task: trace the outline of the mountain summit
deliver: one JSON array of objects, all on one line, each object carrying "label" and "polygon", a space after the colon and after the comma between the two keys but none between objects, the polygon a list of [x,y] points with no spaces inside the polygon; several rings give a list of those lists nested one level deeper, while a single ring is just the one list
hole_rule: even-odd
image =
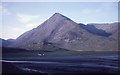
[{"label": "mountain summit", "polygon": [[[81,27],[81,24],[78,24],[73,21],[65,16],[59,13],[56,13],[53,15],[47,20],[39,26],[38,27],[26,32],[16,39],[16,42],[12,45],[10,46],[15,47],[22,48],[32,50],[39,50],[46,49],[46,50],[51,48],[52,50],[55,47],[62,48],[70,50],[116,50],[117,46],[116,44],[116,40],[112,40],[111,38],[97,35],[93,34],[89,32],[84,28]],[[84,25],[83,23],[82,25]]]},{"label": "mountain summit", "polygon": [[62,17],[65,19],[70,20],[72,20],[67,17],[59,13],[55,13],[52,17],[52,18],[55,17],[56,18],[57,17],[61,18],[59,17],[63,18]]}]

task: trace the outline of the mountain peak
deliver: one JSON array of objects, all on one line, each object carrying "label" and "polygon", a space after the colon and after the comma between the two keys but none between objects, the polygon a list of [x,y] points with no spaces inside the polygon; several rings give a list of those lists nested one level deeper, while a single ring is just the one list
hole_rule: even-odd
[{"label": "mountain peak", "polygon": [[57,12],[54,14],[56,14],[63,15]]},{"label": "mountain peak", "polygon": [[64,18],[68,20],[72,20],[71,19],[57,12],[55,13],[54,13],[52,17],[54,17],[57,18],[55,17]]},{"label": "mountain peak", "polygon": [[55,15],[59,15],[63,16],[63,15],[57,12],[53,14]]}]

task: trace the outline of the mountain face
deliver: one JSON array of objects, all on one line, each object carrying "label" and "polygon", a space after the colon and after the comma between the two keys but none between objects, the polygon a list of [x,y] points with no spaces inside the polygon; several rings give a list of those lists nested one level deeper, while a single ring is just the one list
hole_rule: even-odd
[{"label": "mountain face", "polygon": [[55,47],[71,50],[117,50],[118,46],[117,45],[117,40],[112,38],[110,38],[108,37],[112,35],[111,31],[110,33],[102,29],[98,29],[97,27],[93,26],[86,26],[83,24],[78,24],[73,21],[70,19],[58,13],[55,13],[55,14],[43,23],[40,25],[38,27],[26,32],[16,39],[15,43],[10,46],[13,47],[22,48],[26,49],[35,50],[40,50],[45,49],[45,50],[49,49],[53,49]]}]

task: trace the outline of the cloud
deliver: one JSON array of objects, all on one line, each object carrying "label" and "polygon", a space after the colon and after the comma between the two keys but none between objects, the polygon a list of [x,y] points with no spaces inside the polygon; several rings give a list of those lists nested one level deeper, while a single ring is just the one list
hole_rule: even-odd
[{"label": "cloud", "polygon": [[39,16],[32,15],[22,14],[17,14],[18,20],[24,23],[27,23],[31,21],[35,20],[39,18]]},{"label": "cloud", "polygon": [[22,28],[14,27],[8,26],[4,27],[3,25],[2,38],[7,39],[11,38],[15,39],[23,33],[26,31]]},{"label": "cloud", "polygon": [[94,9],[86,8],[80,11],[82,12],[80,13],[87,14],[99,13],[103,10],[99,9]]},{"label": "cloud", "polygon": [[9,15],[10,13],[8,9],[6,8],[1,4],[0,5],[0,14],[3,15]]},{"label": "cloud", "polygon": [[25,28],[30,29],[32,29],[36,27],[42,23],[43,21],[44,23],[44,19],[42,17],[41,19],[39,15],[31,15],[19,13],[15,15],[18,17],[19,22],[20,22],[24,24]]},{"label": "cloud", "polygon": [[28,23],[24,26],[30,29],[37,27],[37,26],[41,24],[39,22],[36,22],[32,23]]},{"label": "cloud", "polygon": [[117,12],[118,8],[118,6],[117,2],[101,2],[103,3],[99,3],[98,7],[96,7],[88,8],[90,7],[82,9],[81,12],[83,14],[104,14],[102,13],[107,14],[110,12],[110,13],[114,12],[112,13]]}]

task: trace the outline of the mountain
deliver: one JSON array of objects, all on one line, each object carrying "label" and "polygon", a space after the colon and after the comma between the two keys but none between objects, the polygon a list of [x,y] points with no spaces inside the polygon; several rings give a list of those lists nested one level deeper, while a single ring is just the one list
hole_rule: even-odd
[{"label": "mountain", "polygon": [[0,47],[3,47],[1,46],[6,47],[7,47],[15,42],[15,40],[13,39],[9,39],[7,40],[0,38]]},{"label": "mountain", "polygon": [[111,37],[110,35],[109,38],[113,38],[113,39],[117,40],[118,46],[118,50],[120,50],[120,43],[119,45],[120,41],[120,38],[118,38],[119,36],[117,35],[120,35],[120,29],[119,31],[120,26],[120,22],[117,22],[113,23],[106,23],[102,24],[92,23],[92,26],[93,24],[96,28],[104,30],[109,33],[112,33]]},{"label": "mountain", "polygon": [[[97,27],[92,26],[92,27],[90,31],[89,28],[89,27],[86,28],[86,25],[84,28],[84,24],[80,24],[76,23],[70,19],[59,13],[55,13],[54,15],[50,17],[50,18],[40,25],[38,27],[26,32],[17,38],[14,44],[11,45],[11,47],[14,47],[34,50],[39,50],[46,49],[44,50],[50,49],[54,49],[54,47],[59,48],[71,50],[103,50],[117,50],[117,40],[107,37],[113,34],[107,32],[104,30],[97,29]],[[95,31],[98,31],[96,32],[98,33],[94,32]],[[91,30],[95,30],[93,31],[91,31]]]},{"label": "mountain", "polygon": [[83,25],[85,24],[79,24],[82,28],[91,33],[97,35],[101,36],[108,37],[113,34],[109,32],[106,32],[106,31],[102,29],[96,28],[97,27],[91,24]]},{"label": "mountain", "polygon": [[118,39],[118,26],[120,23],[118,22],[114,22],[116,23],[107,23],[101,24],[93,23],[88,25],[93,25],[98,29],[100,29],[112,34],[112,35],[108,37],[113,37],[114,39]]}]

